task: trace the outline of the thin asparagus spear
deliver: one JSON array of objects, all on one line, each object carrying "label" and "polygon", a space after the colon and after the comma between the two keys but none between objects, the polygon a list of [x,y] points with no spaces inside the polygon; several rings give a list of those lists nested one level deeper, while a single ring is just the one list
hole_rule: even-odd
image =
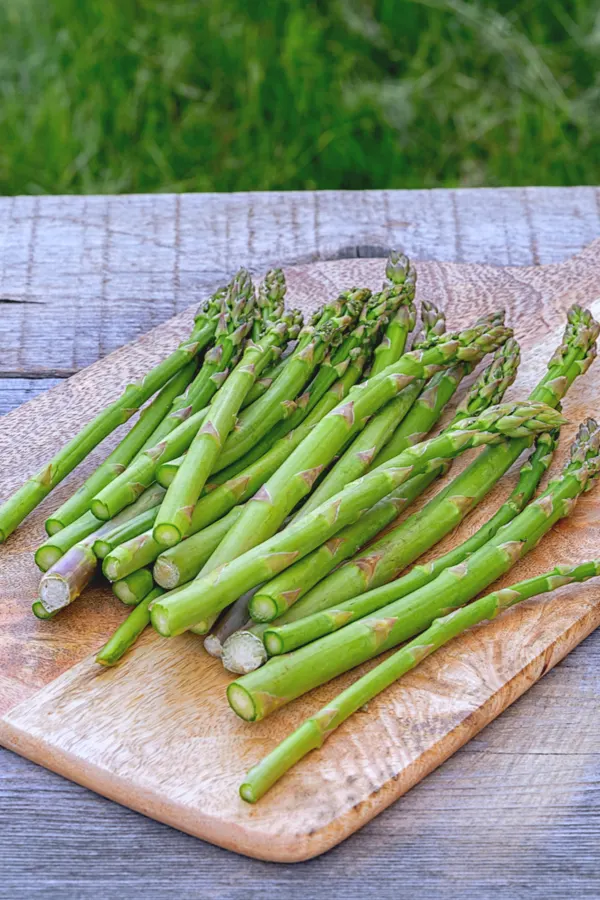
[{"label": "thin asparagus spear", "polygon": [[350,716],[433,653],[453,639],[476,625],[491,621],[504,611],[521,602],[541,594],[551,592],[565,585],[584,582],[600,574],[600,560],[594,560],[574,566],[560,565],[546,573],[494,592],[452,612],[435,619],[427,629],[382,663],[369,671],[303,723],[250,771],[240,789],[241,798],[252,803],[257,801],[294,765],[312,750],[320,748],[328,737]]},{"label": "thin asparagus spear", "polygon": [[43,573],[50,568],[72,547],[96,531],[105,523],[88,511],[71,524],[56,532],[37,548],[34,558],[37,566]]},{"label": "thin asparagus spear", "polygon": [[342,315],[331,318],[321,326],[314,327],[311,341],[298,352],[291,355],[287,365],[274,386],[258,400],[241,413],[235,427],[225,441],[215,468],[217,472],[225,468],[244,455],[286,415],[286,410],[293,407],[293,401],[300,394],[312,375],[322,362],[328,349],[340,345],[347,330],[354,324],[363,305],[371,294],[367,290],[358,290],[351,293],[343,308]]},{"label": "thin asparagus spear", "polygon": [[316,479],[352,435],[362,429],[372,415],[416,379],[427,378],[441,368],[447,368],[459,360],[472,361],[500,345],[511,335],[502,325],[486,331],[486,326],[478,326],[455,335],[449,335],[435,347],[413,351],[404,355],[397,363],[354,388],[345,400],[330,412],[309,434],[246,506],[243,515],[219,547],[210,564],[216,567],[230,561],[273,535],[293,508],[310,492]]},{"label": "thin asparagus spear", "polygon": [[[151,529],[113,549],[104,559],[103,572],[109,581],[117,581],[140,569],[153,563],[165,549],[154,541]],[[235,508],[221,519],[213,523],[194,535],[195,541],[193,558],[200,566],[206,561],[232,525],[241,513],[241,508]],[[174,567],[170,567],[168,559],[158,564],[155,570],[156,579],[159,584],[167,576],[167,570],[172,574]],[[192,540],[188,538],[181,546]]]},{"label": "thin asparagus spear", "polygon": [[131,465],[100,492],[91,502],[90,507],[94,515],[105,521],[112,519],[122,510],[135,501],[137,497],[155,481],[156,470],[162,462],[180,455],[190,444],[202,425],[208,410],[202,409],[187,418],[156,445],[143,451]]},{"label": "thin asparagus spear", "polygon": [[181,632],[217,613],[247,591],[286,568],[331,537],[347,524],[359,518],[362,511],[368,509],[410,477],[442,459],[453,457],[468,449],[501,441],[507,436],[522,436],[557,427],[564,421],[556,411],[542,404],[522,403],[496,406],[474,419],[464,419],[457,428],[407,450],[392,461],[351,484],[312,513],[241,557],[211,572],[171,596],[165,596],[153,607],[152,622],[159,633],[168,636]]},{"label": "thin asparagus spear", "polygon": [[[396,528],[322,580],[305,597],[307,604],[315,604],[317,609],[337,606],[343,602],[395,578],[402,570],[454,528],[491,489],[530,444],[532,439],[513,440],[509,442],[485,449],[483,453],[417,513],[407,518]],[[529,400],[557,406],[576,377],[584,373],[595,358],[599,327],[588,311],[574,306],[570,311],[563,341],[550,361],[548,370],[529,396]]]},{"label": "thin asparagus spear", "polygon": [[133,644],[148,625],[150,620],[149,608],[153,601],[160,597],[163,592],[161,588],[154,588],[144,599],[140,601],[127,618],[117,629],[105,645],[101,648],[96,657],[96,662],[105,666],[112,666],[116,664]]},{"label": "thin asparagus spear", "polygon": [[338,605],[334,608],[312,611],[309,603],[299,603],[296,609],[292,610],[287,622],[264,632],[263,639],[266,649],[271,656],[289,651],[336,630],[349,622],[370,614],[394,599],[406,596],[432,581],[445,569],[458,565],[490,540],[499,530],[521,512],[530,501],[543,475],[549,467],[555,449],[556,435],[544,433],[537,437],[535,448],[528,462],[521,468],[519,480],[506,501],[488,521],[471,537],[447,553],[424,565],[417,565],[389,586],[382,586]]},{"label": "thin asparagus spear", "polygon": [[113,550],[122,544],[144,533],[153,526],[159,508],[159,504],[141,513],[133,519],[116,527],[96,538],[92,546],[94,554],[98,560],[102,560]]},{"label": "thin asparagus spear", "polygon": [[112,588],[114,595],[126,605],[131,606],[136,606],[152,589],[154,585],[152,574],[149,569],[141,569],[134,572],[122,579],[113,583]]},{"label": "thin asparagus spear", "polygon": [[[371,539],[398,515],[392,504],[377,507],[376,514],[368,513],[356,523],[350,525],[328,542],[265,585],[256,593],[250,606],[251,615],[258,621],[272,621],[297,601],[338,565]],[[457,409],[454,417],[448,428],[453,428],[464,418],[483,412],[487,405],[500,403],[507,389],[515,380],[519,358],[518,344],[511,338],[496,354],[490,365],[483,371]],[[412,427],[418,429],[414,438],[422,440],[441,414],[441,406],[455,389],[451,383],[465,373],[451,374],[456,366],[446,372],[439,373],[430,381],[431,387],[424,392],[426,402],[411,410],[407,418],[412,420]],[[412,478],[398,498],[405,501],[407,496],[414,500],[414,488],[419,493],[424,487],[419,478],[429,479],[428,475]],[[416,442],[407,436],[401,452]],[[402,502],[401,507],[406,508],[406,502]],[[386,512],[390,518],[384,520]],[[329,498],[325,493],[323,501]]]},{"label": "thin asparagus spear", "polygon": [[55,612],[67,606],[77,598],[94,576],[97,568],[97,559],[92,549],[95,542],[99,537],[110,536],[111,532],[120,528],[160,502],[165,490],[155,484],[139,497],[137,501],[109,522],[102,523],[100,527],[83,540],[69,548],[65,554],[43,575],[40,584],[40,600],[47,612]]},{"label": "thin asparagus spear", "polygon": [[170,410],[173,402],[191,381],[196,368],[193,360],[169,380],[149,406],[143,409],[137,422],[109,456],[95,470],[86,480],[82,486],[46,520],[45,526],[48,534],[52,535],[70,525],[86,513],[94,496],[122,472],[145,445]]},{"label": "thin asparagus spear", "polygon": [[45,620],[53,618],[56,614],[56,612],[47,613],[39,600],[36,600],[32,605],[32,611],[36,618],[41,620]]},{"label": "thin asparagus spear", "polygon": [[214,397],[202,426],[192,442],[182,465],[166,494],[154,527],[153,537],[164,546],[171,546],[179,542],[189,531],[193,509],[215,464],[225,440],[234,424],[236,416],[245,395],[257,377],[271,348],[279,346],[287,340],[292,319],[285,317],[278,323],[268,328],[258,344],[253,343],[247,346],[240,361],[233,370],[220,390]]},{"label": "thin asparagus spear", "polygon": [[391,251],[386,266],[386,276],[395,285],[403,285],[402,302],[390,319],[385,331],[384,338],[376,349],[371,375],[376,375],[398,360],[405,350],[408,336],[414,327],[415,321],[415,309],[413,301],[414,297],[417,275],[407,256],[397,251]]},{"label": "thin asparagus spear", "polygon": [[581,427],[572,449],[571,458],[559,478],[488,542],[461,564],[444,570],[435,580],[409,595],[394,601],[379,609],[376,617],[364,618],[284,656],[274,657],[268,664],[230,684],[227,698],[235,712],[247,721],[257,721],[304,693],[421,632],[436,618],[464,605],[523,558],[556,523],[570,512],[581,493],[591,488],[600,471],[600,430],[594,420],[589,420]]}]

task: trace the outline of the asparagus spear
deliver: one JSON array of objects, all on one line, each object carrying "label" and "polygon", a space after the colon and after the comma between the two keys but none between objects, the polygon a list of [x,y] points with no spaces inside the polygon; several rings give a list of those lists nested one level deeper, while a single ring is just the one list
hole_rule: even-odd
[{"label": "asparagus spear", "polygon": [[[257,621],[271,621],[296,602],[341,562],[348,558],[394,520],[407,505],[407,499],[414,500],[433,477],[425,474],[410,480],[390,502],[382,501],[357,522],[344,529],[338,535],[261,588],[254,597],[250,608]],[[456,411],[450,427],[460,422],[463,418],[481,413],[488,405],[499,403],[516,376],[520,355],[517,342],[511,338],[496,354],[493,360],[474,383]],[[439,376],[448,378],[455,367],[445,372],[439,373],[430,381],[431,387],[424,392],[425,401],[412,409],[406,418],[416,430],[416,438],[422,440],[440,414],[440,406],[451,389]],[[400,453],[416,442],[407,435],[403,443],[397,442]]]},{"label": "asparagus spear", "polygon": [[219,566],[233,559],[272,536],[295,506],[309,493],[316,479],[350,437],[362,429],[370,416],[416,379],[428,378],[440,368],[446,368],[461,360],[470,361],[476,359],[503,343],[511,333],[501,325],[487,331],[484,325],[453,335],[449,335],[435,347],[412,351],[404,355],[397,363],[352,389],[346,400],[326,415],[263,486],[245,508],[244,513],[219,547],[217,552],[210,560],[211,565]]},{"label": "asparagus spear", "polygon": [[234,430],[228,435],[215,467],[216,471],[223,469],[244,455],[286,415],[286,410],[294,410],[293,402],[300,393],[323,360],[328,349],[340,345],[347,330],[355,323],[358,313],[370,295],[365,289],[351,292],[342,310],[342,315],[330,318],[323,324],[312,329],[311,341],[291,356],[287,365],[273,387],[258,400],[241,413]]},{"label": "asparagus spear", "polygon": [[298,696],[404,641],[428,627],[434,619],[464,605],[523,558],[558,521],[569,513],[580,494],[591,488],[600,471],[600,430],[594,420],[588,420],[581,428],[572,448],[571,458],[560,477],[487,543],[462,563],[445,570],[433,581],[418,590],[379,609],[376,617],[364,618],[282,657],[274,657],[268,664],[232,683],[228,690],[228,699],[235,712],[247,721],[257,721]]},{"label": "asparagus spear", "polygon": [[227,436],[232,428],[244,397],[260,372],[271,348],[279,346],[287,340],[292,322],[291,318],[284,317],[279,323],[268,328],[258,344],[247,345],[241,359],[211,403],[206,418],[191,444],[181,467],[168,489],[152,533],[156,541],[166,546],[171,546],[179,542],[189,531],[193,509],[214,466]]},{"label": "asparagus spear", "polygon": [[326,739],[350,716],[433,653],[453,639],[478,624],[489,622],[506,610],[520,602],[569,584],[583,582],[600,574],[600,560],[592,560],[575,566],[559,565],[548,572],[494,592],[452,612],[435,619],[427,629],[382,663],[372,669],[304,722],[257,765],[250,770],[239,790],[242,799],[252,803],[257,801],[294,765],[312,750],[320,748]]},{"label": "asparagus spear", "polygon": [[414,297],[417,275],[407,256],[397,251],[391,251],[386,266],[386,277],[396,286],[402,286],[402,301],[390,319],[385,332],[384,338],[376,350],[371,374],[376,375],[398,360],[405,350],[408,336],[414,327],[415,317]]},{"label": "asparagus spear", "polygon": [[158,504],[165,492],[156,484],[138,498],[138,500],[111,521],[104,523],[94,532],[78,543],[69,548],[65,554],[43,575],[40,584],[40,600],[47,612],[55,612],[67,606],[77,598],[94,576],[97,566],[97,559],[92,549],[96,540],[101,537],[109,537],[112,532]]},{"label": "asparagus spear", "polygon": [[144,599],[140,601],[127,618],[117,629],[105,645],[101,648],[96,657],[96,662],[105,666],[112,666],[117,663],[137,639],[150,622],[149,608],[153,601],[160,597],[163,592],[161,588],[154,588]]},{"label": "asparagus spear", "polygon": [[222,655],[224,646],[227,640],[247,622],[249,614],[248,605],[250,594],[245,594],[223,612],[204,639],[204,647],[211,656],[219,659]]},{"label": "asparagus spear", "polygon": [[346,525],[360,517],[362,511],[368,509],[411,476],[444,458],[452,458],[467,449],[499,442],[506,436],[523,436],[556,427],[564,420],[557,412],[542,404],[523,403],[495,406],[475,419],[464,419],[455,429],[451,429],[438,437],[414,446],[383,466],[351,484],[312,513],[239,558],[209,573],[171,596],[165,596],[153,607],[152,622],[159,633],[167,636],[181,632],[217,613],[243,593],[285,568],[327,540]]},{"label": "asparagus spear", "polygon": [[135,606],[144,599],[152,589],[154,585],[152,574],[148,569],[140,569],[113,584],[112,589],[115,596],[128,606]]},{"label": "asparagus spear", "polygon": [[45,525],[47,533],[51,536],[73,523],[85,514],[93,497],[122,472],[145,445],[169,411],[174,401],[190,382],[197,367],[193,360],[171,378],[148,407],[143,409],[137,422],[109,456],[97,467],[80,488],[47,519]]},{"label": "asparagus spear", "polygon": [[461,563],[490,540],[500,528],[507,524],[522,511],[532,498],[541,479],[551,463],[557,435],[545,432],[537,437],[535,448],[529,460],[521,469],[518,482],[506,501],[488,521],[471,537],[447,553],[424,565],[417,565],[399,579],[339,604],[334,608],[315,609],[308,597],[291,611],[285,623],[268,629],[263,634],[264,645],[270,656],[289,651],[336,630],[346,624],[371,613],[395,599],[406,596],[434,580],[443,570]]},{"label": "asparagus spear", "polygon": [[[162,546],[157,544],[152,536],[153,531],[149,530],[114,548],[105,558],[103,564],[103,574],[111,581],[116,581],[124,578],[145,566],[151,565],[164,550]],[[193,561],[193,565],[203,565],[242,512],[240,508],[234,508],[224,517],[208,526],[198,533],[173,549],[177,550],[179,546],[189,546],[188,541],[193,541],[189,556]],[[160,584],[163,580],[174,579],[189,563],[186,558],[178,566],[167,557],[155,567],[156,581]]]},{"label": "asparagus spear", "polygon": [[[530,444],[531,439],[518,439],[487,449],[422,509],[402,522],[399,526],[368,548],[367,552],[356,556],[325,578],[306,595],[306,604],[315,604],[317,609],[335,606],[370,589],[389,581],[459,524],[466,515],[490,490]],[[588,311],[574,306],[569,312],[563,341],[551,359],[547,371],[529,396],[530,401],[557,406],[576,377],[585,372],[595,357],[599,327]],[[425,475],[422,480],[423,490],[430,482]]]},{"label": "asparagus spear", "polygon": [[214,328],[211,323],[202,319],[200,324],[195,327],[189,339],[181,344],[173,353],[145,375],[141,381],[127,386],[121,397],[106,407],[47,463],[37,474],[33,476],[0,507],[0,543],[5,541],[31,511],[109,434],[117,427],[128,420],[142,405],[193,359],[210,341]]},{"label": "asparagus spear", "polygon": [[102,560],[112,551],[124,543],[133,539],[151,529],[156,518],[160,503],[129,521],[117,526],[97,537],[92,546],[94,554],[98,560]]},{"label": "asparagus spear", "polygon": [[50,568],[72,547],[100,528],[105,523],[88,511],[71,524],[52,535],[36,550],[34,558],[37,566],[43,573]]}]

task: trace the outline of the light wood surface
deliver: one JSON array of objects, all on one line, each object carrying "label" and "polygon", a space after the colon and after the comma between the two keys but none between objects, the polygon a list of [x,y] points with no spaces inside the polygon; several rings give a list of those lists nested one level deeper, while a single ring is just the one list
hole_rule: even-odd
[{"label": "light wood surface", "polygon": [[[558,661],[600,622],[600,591],[592,586],[568,588],[555,598],[530,603],[447,647],[335,734],[322,751],[304,762],[255,808],[240,802],[235,789],[246,769],[303,717],[354,678],[355,672],[313,693],[257,726],[239,722],[224,704],[226,678],[219,664],[200,653],[197,640],[189,635],[168,643],[148,634],[125,664],[114,671],[98,671],[87,655],[122,613],[101,588],[51,624],[32,621],[22,597],[35,590],[35,572],[29,558],[47,513],[85,472],[71,478],[5,547],[1,579],[4,672],[0,684],[3,710],[0,737],[10,747],[113,798],[206,839],[260,858],[294,861],[321,853],[361,826],[449,756]],[[523,345],[526,357],[512,396],[522,396],[539,376],[563,328],[565,309],[574,301],[587,303],[600,292],[600,242],[563,264],[519,269],[432,263],[419,265],[419,296],[444,305],[451,328],[502,304]],[[138,374],[181,335],[190,316],[185,314],[5,418],[2,438],[7,490],[25,475],[22,448],[14,443],[17,434],[36,434],[26,461],[28,471],[54,447],[54,437],[38,425],[52,420],[66,436],[116,392],[117,385]],[[562,524],[507,580],[524,577],[562,560],[573,561],[593,554],[600,505],[591,493],[583,499],[569,524]],[[307,307],[353,283],[378,286],[383,274],[382,261],[355,260],[289,269],[290,301]],[[562,452],[578,420],[598,407],[597,378],[588,378],[570,394],[564,410],[573,422],[562,443]],[[501,488],[468,520],[458,537],[470,533],[506,493],[511,479],[504,479]]]}]

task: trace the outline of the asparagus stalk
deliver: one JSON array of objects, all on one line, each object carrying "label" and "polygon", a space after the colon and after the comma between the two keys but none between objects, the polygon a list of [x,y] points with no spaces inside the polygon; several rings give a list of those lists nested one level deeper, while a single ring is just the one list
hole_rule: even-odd
[{"label": "asparagus stalk", "polygon": [[153,607],[152,622],[159,633],[168,636],[181,632],[217,613],[243,593],[283,570],[327,540],[414,474],[425,470],[445,458],[452,458],[467,449],[499,442],[506,436],[523,436],[556,427],[564,420],[557,412],[542,404],[523,403],[495,406],[475,419],[465,419],[456,427],[437,437],[408,449],[393,460],[348,486],[340,493],[298,522],[290,525],[279,534],[235,560],[204,576],[171,596],[165,596]]},{"label": "asparagus stalk", "polygon": [[372,669],[304,722],[257,765],[250,770],[239,790],[242,799],[252,803],[257,801],[294,765],[312,750],[320,748],[326,739],[350,716],[437,650],[472,627],[491,621],[504,611],[521,602],[541,594],[551,592],[565,585],[584,582],[600,574],[600,560],[592,560],[575,566],[559,565],[542,575],[525,580],[487,595],[461,608],[435,619],[427,629],[379,665]]},{"label": "asparagus stalk", "polygon": [[193,360],[171,378],[148,407],[143,409],[137,422],[109,456],[95,470],[86,480],[82,486],[46,520],[45,526],[48,534],[52,535],[70,525],[85,514],[93,497],[123,471],[143,447],[170,410],[173,402],[190,383],[196,368]]},{"label": "asparagus stalk", "polygon": [[116,664],[133,644],[148,625],[150,620],[149,608],[153,601],[160,597],[163,592],[161,588],[154,588],[144,599],[140,601],[127,618],[117,629],[105,645],[101,648],[96,657],[96,662],[105,666],[112,666]]},{"label": "asparagus stalk", "polygon": [[69,548],[65,554],[43,575],[40,584],[40,601],[47,612],[56,612],[73,602],[81,593],[94,576],[97,568],[97,559],[93,551],[93,545],[99,537],[109,537],[112,532],[158,504],[164,494],[164,490],[155,484],[112,521],[104,523],[94,532],[78,543]]},{"label": "asparagus stalk", "polygon": [[424,565],[416,565],[405,575],[388,585],[384,585],[338,605],[334,608],[315,609],[307,597],[291,611],[286,622],[266,630],[263,635],[264,646],[270,655],[278,655],[292,650],[324,635],[337,630],[345,624],[372,613],[392,600],[407,596],[421,587],[431,582],[445,569],[458,565],[489,541],[499,530],[521,512],[530,501],[543,475],[549,467],[555,448],[556,436],[550,433],[543,433],[537,437],[535,448],[529,460],[521,469],[517,484],[506,501],[491,518],[471,537],[447,553]]},{"label": "asparagus stalk", "polygon": [[129,521],[117,526],[97,537],[92,546],[94,554],[98,560],[102,560],[112,551],[124,543],[133,539],[151,529],[156,518],[160,503]]},{"label": "asparagus stalk", "polygon": [[88,511],[71,524],[56,532],[37,548],[34,558],[37,566],[43,573],[48,570],[72,547],[100,528],[105,523]]},{"label": "asparagus stalk", "polygon": [[[373,512],[369,512],[356,523],[350,525],[328,542],[278,576],[258,591],[250,606],[251,615],[258,621],[271,621],[282,614],[321,580],[338,564],[348,558],[398,516],[397,506],[406,508],[406,498],[414,499],[433,478],[429,475],[412,478],[397,497],[401,504],[381,502]],[[519,360],[519,345],[511,338],[496,354],[491,363],[474,383],[464,400],[459,406],[448,428],[452,428],[469,415],[476,415],[484,411],[487,405],[500,403],[505,392],[515,379]],[[465,372],[451,373],[465,364],[461,363],[446,372],[438,373],[431,381],[431,387],[424,392],[425,402],[412,409],[406,418],[412,420],[416,440],[422,440],[441,413],[441,406],[456,388],[451,382],[459,380]],[[400,453],[416,442],[407,435]],[[438,476],[442,473],[438,470],[432,474]],[[325,492],[322,502],[329,498]]]},{"label": "asparagus stalk", "polygon": [[222,655],[224,646],[227,640],[241,629],[247,621],[249,616],[248,605],[250,594],[245,594],[224,611],[206,636],[204,642],[205,649],[212,656],[219,659]]},{"label": "asparagus stalk", "polygon": [[384,338],[376,349],[371,375],[377,375],[400,358],[405,351],[407,339],[415,324],[415,315],[414,298],[417,275],[407,256],[397,251],[392,251],[386,265],[386,277],[396,286],[402,286],[402,301],[390,319],[385,331]]},{"label": "asparagus stalk", "polygon": [[373,414],[415,380],[429,377],[441,368],[446,368],[460,360],[471,361],[494,349],[506,340],[511,333],[501,325],[487,331],[484,325],[450,336],[434,347],[412,351],[384,371],[353,388],[347,398],[322,419],[319,423],[269,479],[247,505],[242,516],[227,536],[210,562],[214,566],[219,566],[234,559],[272,536],[295,506],[310,492],[316,479],[350,437],[360,431]]},{"label": "asparagus stalk", "polygon": [[244,397],[260,372],[271,349],[280,345],[287,340],[292,320],[285,318],[267,329],[259,343],[247,345],[241,359],[211,403],[206,418],[191,444],[183,463],[167,492],[156,521],[153,533],[155,540],[167,547],[179,542],[189,531],[193,509],[232,427]]},{"label": "asparagus stalk", "polygon": [[6,540],[24,519],[105,437],[130,418],[142,405],[193,359],[206,345],[212,337],[212,328],[202,320],[201,326],[196,326],[188,340],[184,342],[168,357],[146,374],[141,381],[127,386],[121,397],[106,407],[47,463],[37,474],[33,476],[0,507],[0,543]]},{"label": "asparagus stalk", "polygon": [[135,606],[144,599],[152,589],[154,585],[152,574],[148,569],[141,569],[132,573],[121,580],[115,582],[112,586],[113,594],[126,605],[131,606]]},{"label": "asparagus stalk", "polygon": [[289,409],[294,410],[293,402],[300,393],[323,360],[328,349],[339,345],[348,329],[353,325],[356,319],[353,309],[360,310],[371,293],[365,290],[352,291],[341,316],[330,318],[325,323],[314,328],[311,341],[298,352],[291,355],[287,365],[273,387],[258,400],[241,413],[234,430],[228,435],[215,467],[217,471],[225,468],[244,455],[284,417]]},{"label": "asparagus stalk", "polygon": [[135,501],[137,497],[155,481],[156,470],[161,463],[177,456],[187,449],[202,425],[207,414],[207,409],[203,409],[184,419],[181,423],[157,444],[143,451],[131,465],[100,492],[92,501],[90,505],[92,513],[102,520],[107,521],[113,518],[122,510]]},{"label": "asparagus stalk", "polygon": [[365,661],[396,646],[427,628],[436,618],[462,606],[511,568],[532,549],[554,524],[569,513],[580,494],[590,489],[600,470],[600,430],[594,420],[588,420],[581,428],[572,448],[571,458],[560,477],[554,481],[511,522],[499,530],[493,538],[461,564],[444,570],[435,580],[409,595],[394,601],[379,609],[376,617],[364,618],[282,657],[275,657],[265,666],[230,684],[227,697],[235,712],[247,721],[258,721],[289,701]]},{"label": "asparagus stalk", "polygon": [[[153,539],[152,531],[148,530],[113,549],[105,558],[103,564],[103,574],[111,581],[118,581],[153,563],[165,549]],[[192,538],[188,539],[178,546],[189,548],[189,557],[193,561],[192,565],[203,565],[235,522],[241,513],[241,508],[235,508],[221,519],[209,525]],[[164,580],[175,579],[180,572],[190,564],[186,558],[181,561],[179,566],[167,557],[156,566],[154,571],[155,579],[159,584]],[[186,541],[195,541],[192,547]]]},{"label": "asparagus stalk", "polygon": [[[419,556],[433,546],[461,522],[466,515],[491,489],[530,444],[531,439],[514,440],[486,450],[417,513],[404,520],[399,526],[368,548],[367,552],[356,556],[325,578],[306,595],[306,602],[320,609],[338,605],[351,598],[391,580]],[[595,357],[599,327],[588,311],[574,306],[569,312],[563,342],[550,360],[548,370],[529,396],[529,400],[557,406],[576,377],[585,372]]]}]

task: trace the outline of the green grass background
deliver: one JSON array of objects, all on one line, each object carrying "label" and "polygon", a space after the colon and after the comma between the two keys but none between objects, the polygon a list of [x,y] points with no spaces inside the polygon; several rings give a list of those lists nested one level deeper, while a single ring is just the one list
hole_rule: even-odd
[{"label": "green grass background", "polygon": [[4,0],[0,6],[0,193],[100,193],[105,192],[373,188],[542,184],[571,185],[600,182],[600,0],[504,0],[495,3],[464,0],[181,0],[163,0]]}]

